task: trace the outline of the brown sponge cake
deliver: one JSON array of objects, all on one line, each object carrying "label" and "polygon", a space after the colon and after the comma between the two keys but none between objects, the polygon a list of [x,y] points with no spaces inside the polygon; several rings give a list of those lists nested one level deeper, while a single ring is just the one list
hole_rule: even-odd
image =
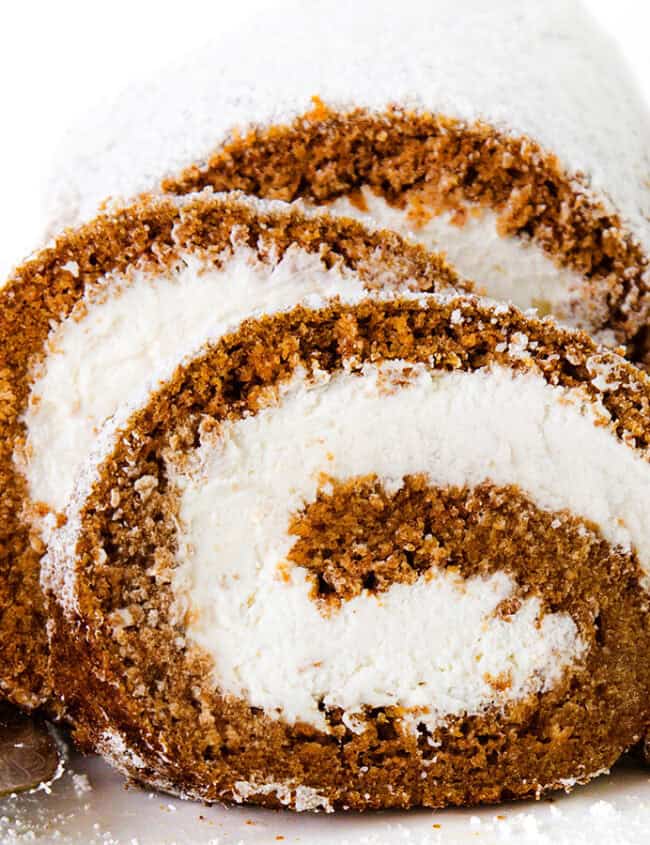
[{"label": "brown sponge cake", "polygon": [[311,295],[326,296],[384,288],[434,290],[451,285],[468,287],[442,259],[389,234],[373,233],[352,222],[334,222],[292,211],[281,203],[269,204],[237,198],[189,198],[147,201],[105,216],[60,237],[55,244],[19,268],[0,292],[0,389],[3,400],[0,421],[0,690],[15,702],[30,709],[47,701],[50,693],[47,664],[46,613],[39,585],[39,564],[50,533],[64,509],[78,467],[92,447],[100,427],[131,395],[170,373],[184,354],[199,348],[205,339],[253,314],[289,307]]},{"label": "brown sponge cake", "polygon": [[[134,780],[191,797],[315,809],[459,805],[531,797],[591,779],[637,741],[647,723],[650,679],[647,595],[650,543],[647,531],[650,380],[620,357],[597,347],[589,338],[497,303],[455,293],[368,289],[351,281],[335,298],[316,296],[296,306],[256,314],[218,331],[198,350],[186,356],[164,383],[142,384],[140,393],[103,428],[50,542],[43,579],[53,598],[51,633],[53,676],[81,746],[99,751]],[[198,248],[206,240],[222,249],[229,236],[205,225],[206,199],[197,199],[177,236]],[[231,285],[249,283],[232,272]]]}]

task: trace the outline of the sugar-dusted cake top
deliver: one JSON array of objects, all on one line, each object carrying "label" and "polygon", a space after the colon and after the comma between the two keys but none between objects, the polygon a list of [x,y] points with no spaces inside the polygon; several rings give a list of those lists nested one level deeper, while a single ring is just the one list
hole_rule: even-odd
[{"label": "sugar-dusted cake top", "polygon": [[387,0],[357,0],[353,3],[319,0],[307,4],[290,2],[256,17],[241,34],[212,42],[125,92],[115,104],[92,111],[63,143],[49,201],[51,221],[86,218],[106,196],[122,196],[153,188],[162,177],[206,156],[232,132],[256,124],[283,123],[310,109],[314,95],[331,107],[382,109],[394,103],[468,120],[483,119],[508,132],[529,136],[557,154],[569,173],[583,173],[586,184],[610,201],[639,240],[650,246],[650,117],[616,44],[599,29],[579,0],[495,0],[488,5],[480,0],[403,0],[398,7]]}]

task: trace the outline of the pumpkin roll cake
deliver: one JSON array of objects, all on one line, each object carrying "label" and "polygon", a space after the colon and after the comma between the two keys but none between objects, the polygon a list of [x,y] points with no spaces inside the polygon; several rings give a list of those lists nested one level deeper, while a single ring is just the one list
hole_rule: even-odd
[{"label": "pumpkin roll cake", "polygon": [[542,4],[517,0],[434,0],[403,0],[397,13],[389,0],[359,0],[351,5],[328,0],[319,3],[283,4],[257,16],[242,32],[193,53],[150,81],[134,86],[112,108],[99,113],[66,140],[49,197],[51,221],[87,218],[107,196],[122,197],[153,189],[182,194],[210,187],[218,191],[238,189],[263,197],[327,206],[332,213],[369,218],[445,253],[462,274],[477,280],[489,295],[558,316],[564,322],[589,330],[610,345],[624,344],[628,356],[643,362],[647,357],[648,257],[650,250],[650,123],[648,109],[615,43],[602,32],[578,0],[551,0]]},{"label": "pumpkin roll cake", "polygon": [[182,796],[315,810],[464,805],[533,797],[587,781],[608,768],[640,738],[649,716],[650,682],[648,595],[650,552],[649,377],[580,333],[472,294],[366,289],[361,278],[332,299],[319,295],[290,309],[255,315],[217,334],[178,366],[165,383],[142,392],[104,426],[79,473],[44,560],[43,579],[52,600],[50,635],[53,675],[81,747],[100,752],[132,780]]},{"label": "pumpkin roll cake", "polygon": [[131,398],[168,377],[183,357],[250,316],[284,310],[310,297],[357,296],[379,290],[433,291],[450,286],[469,288],[443,260],[393,234],[368,231],[354,221],[333,221],[298,212],[283,204],[215,197],[147,200],[103,217],[60,237],[54,245],[23,265],[0,291],[0,388],[3,400],[0,421],[0,466],[2,489],[0,505],[0,690],[14,702],[30,709],[47,702],[51,690],[47,667],[46,612],[39,584],[39,564],[52,529],[60,523],[77,471],[90,451],[103,423]]}]

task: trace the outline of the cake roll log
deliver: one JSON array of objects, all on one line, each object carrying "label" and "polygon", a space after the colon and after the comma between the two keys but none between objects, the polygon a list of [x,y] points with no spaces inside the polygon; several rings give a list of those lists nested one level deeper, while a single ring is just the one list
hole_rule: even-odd
[{"label": "cake roll log", "polygon": [[291,211],[285,204],[216,197],[200,199],[188,198],[147,201],[100,218],[68,234],[20,268],[0,292],[0,387],[3,408],[0,417],[0,691],[27,709],[47,702],[50,691],[47,668],[46,613],[39,585],[39,561],[45,551],[48,535],[61,517],[78,468],[91,448],[100,427],[133,394],[169,375],[183,356],[246,316],[288,308],[308,296],[346,296],[369,289],[389,288],[432,290],[452,285],[469,288],[442,259],[393,235],[369,232],[355,222],[332,221]]},{"label": "cake roll log", "polygon": [[54,598],[51,631],[53,676],[73,722],[75,739],[141,783],[196,799],[251,802],[300,810],[460,805],[532,797],[587,781],[613,764],[641,735],[648,718],[650,683],[648,604],[650,473],[648,460],[650,379],[622,358],[595,345],[588,336],[469,294],[367,292],[359,284],[355,295],[247,319],[180,365],[166,384],[143,396],[106,425],[72,492],[62,526],[53,533],[44,565],[44,582]]},{"label": "cake roll log", "polygon": [[462,273],[480,283],[490,295],[552,313],[614,345],[620,343],[635,360],[645,360],[648,311],[648,252],[650,248],[650,123],[648,111],[614,43],[600,31],[579,1],[555,0],[543,4],[504,0],[487,4],[473,0],[404,0],[396,16],[393,2],[362,0],[351,5],[332,2],[290,4],[258,17],[240,35],[200,51],[148,84],[136,86],[110,111],[93,117],[93,129],[68,138],[50,198],[52,220],[71,219],[91,213],[106,196],[125,196],[158,186],[169,192],[238,188],[260,196],[327,206],[332,212],[368,217],[446,253]]}]

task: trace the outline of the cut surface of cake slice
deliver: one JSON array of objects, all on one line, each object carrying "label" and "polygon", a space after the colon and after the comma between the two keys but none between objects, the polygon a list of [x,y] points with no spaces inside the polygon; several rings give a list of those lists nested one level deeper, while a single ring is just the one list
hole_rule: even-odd
[{"label": "cut surface of cake slice", "polygon": [[51,641],[55,683],[65,695],[77,740],[141,783],[197,799],[250,802],[299,810],[464,805],[534,797],[585,782],[611,766],[640,737],[647,722],[650,681],[648,605],[650,472],[648,461],[650,382],[639,370],[578,332],[564,331],[503,304],[459,294],[358,291],[353,295],[250,318],[188,357],[165,384],[143,396],[104,428],[49,545],[43,579],[53,597]]},{"label": "cut surface of cake slice", "polygon": [[301,213],[281,203],[266,203],[234,196],[151,200],[107,215],[60,237],[55,244],[19,268],[0,292],[0,374],[3,403],[0,430],[0,690],[16,703],[30,709],[48,701],[50,686],[47,669],[46,611],[39,585],[39,565],[50,532],[61,518],[77,472],[91,448],[103,423],[136,393],[170,375],[183,356],[199,348],[208,339],[237,325],[244,317],[286,309],[310,297],[344,296],[381,289],[434,290],[452,285],[469,288],[442,259],[389,233],[377,234],[351,221],[333,221]]}]

